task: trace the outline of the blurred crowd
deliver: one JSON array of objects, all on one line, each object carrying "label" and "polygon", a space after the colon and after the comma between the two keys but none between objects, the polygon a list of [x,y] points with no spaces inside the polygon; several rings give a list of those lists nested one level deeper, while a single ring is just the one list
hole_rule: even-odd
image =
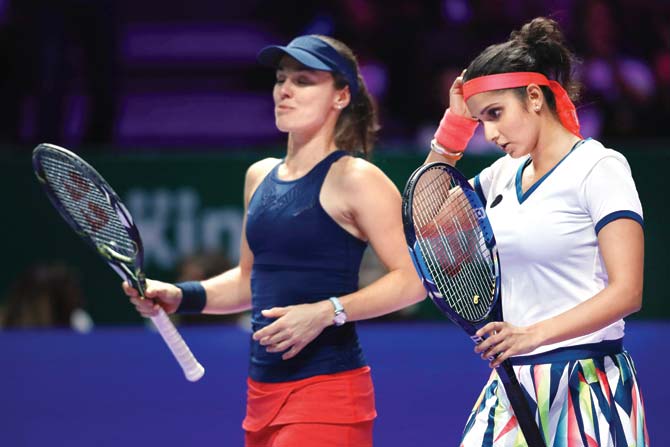
[{"label": "blurred crowd", "polygon": [[[265,44],[286,43],[297,34],[329,34],[345,41],[356,51],[368,86],[376,99],[382,120],[379,149],[424,150],[447,104],[448,90],[454,79],[485,46],[505,40],[510,32],[534,16],[549,15],[561,23],[569,42],[582,61],[577,74],[584,87],[578,109],[584,135],[601,138],[668,139],[670,129],[670,0],[337,0],[248,0],[242,3],[229,0],[191,0],[186,8],[182,2],[157,0],[0,0],[0,48],[6,68],[0,73],[0,152],[23,151],[42,141],[56,142],[83,151],[115,151],[124,149],[123,129],[142,129],[133,120],[155,121],[164,118],[152,103],[135,116],[130,113],[132,98],[180,93],[178,101],[194,101],[226,91],[240,92],[238,104],[227,103],[211,121],[203,119],[202,103],[194,102],[187,116],[174,115],[185,127],[160,122],[155,126],[183,148],[209,150],[278,143],[284,138],[273,129],[270,92],[274,74],[256,64],[254,54]],[[35,264],[22,273],[9,288],[0,317],[0,328],[68,326],[87,333],[94,325],[88,314],[77,271],[61,262]],[[203,279],[226,269],[230,262],[218,253],[197,253],[181,262],[175,280]],[[232,139],[207,127],[223,125],[229,119],[224,112],[250,121],[250,134]],[[373,253],[368,253],[362,266],[361,285],[374,281],[385,271]],[[259,138],[261,123],[256,108],[242,106],[255,95],[265,98],[265,126],[271,128],[273,141]],[[228,317],[183,317],[183,323],[233,321],[243,326],[249,325],[245,314]],[[211,139],[173,138],[178,131],[193,126]],[[140,145],[150,148],[165,145],[165,140],[149,136]],[[416,317],[417,306],[386,318]],[[483,150],[490,149],[480,138],[472,141]],[[176,103],[167,101],[155,103],[166,109]]]},{"label": "blurred crowd", "polygon": [[81,333],[86,333],[92,330],[94,323],[86,309],[86,304],[79,274],[77,269],[61,261],[38,262],[24,270],[10,285],[4,300],[4,305],[0,307],[0,329],[15,329],[19,328],[40,329],[54,327],[71,329]]},{"label": "blurred crowd", "polygon": [[[382,120],[381,147],[424,147],[446,106],[448,88],[455,77],[484,46],[501,41],[532,16],[548,15],[560,21],[569,41],[582,61],[578,74],[585,88],[579,109],[585,135],[603,138],[616,137],[654,138],[670,136],[666,120],[670,115],[670,3],[666,0],[365,0],[284,1],[250,0],[245,2],[194,0],[186,6],[180,2],[146,0],[140,4],[126,0],[0,0],[0,47],[7,65],[0,78],[0,142],[9,147],[43,141],[63,141],[88,148],[119,146],[119,122],[127,112],[124,97],[140,87],[128,80],[138,72],[128,68],[128,33],[137,23],[147,27],[156,25],[197,28],[199,23],[208,30],[245,24],[247,30],[258,30],[259,43],[287,42],[295,35],[309,33],[328,34],[342,39],[357,51],[365,78],[377,100]],[[202,73],[208,70],[211,76],[203,84],[217,88],[216,78],[230,90],[266,92],[269,98],[272,75],[254,65],[252,53],[240,56],[251,60],[248,65],[220,61],[219,66],[190,64],[183,58],[162,63],[145,85],[167,85],[177,77],[205,79]],[[231,145],[225,135],[206,142],[221,149]],[[229,113],[243,113],[240,106]],[[248,144],[259,142],[249,135]]]}]

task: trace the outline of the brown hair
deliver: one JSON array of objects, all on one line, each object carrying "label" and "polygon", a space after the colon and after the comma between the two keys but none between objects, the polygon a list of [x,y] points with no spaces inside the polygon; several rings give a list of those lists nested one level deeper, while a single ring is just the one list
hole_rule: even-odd
[{"label": "brown hair", "polygon": [[[358,91],[356,96],[352,96],[349,105],[342,110],[335,127],[335,142],[338,148],[347,151],[353,155],[360,154],[368,159],[373,148],[379,126],[377,114],[373,98],[368,91],[360,72],[359,66],[356,57],[351,49],[341,41],[328,36],[313,35],[326,42],[351,63],[357,75]],[[339,73],[333,72],[336,88],[343,89],[347,84],[346,79]]]},{"label": "brown hair", "polygon": [[33,265],[21,274],[17,278],[10,288],[7,299],[7,305],[2,324],[6,328],[25,327],[69,327],[71,316],[75,309],[83,307],[84,301],[78,271],[61,262],[48,263]]},{"label": "brown hair", "polygon": [[[539,72],[551,79],[558,81],[565,89],[573,101],[578,100],[580,85],[573,78],[573,70],[578,61],[565,42],[564,36],[557,22],[551,19],[543,17],[538,17],[523,25],[520,30],[512,32],[507,42],[489,46],[483,51],[470,63],[464,76],[464,81],[487,75],[511,72]],[[541,86],[544,95],[551,110],[556,114],[556,106],[554,94],[547,86]],[[523,100],[526,96],[526,91],[524,87],[514,89]]]}]

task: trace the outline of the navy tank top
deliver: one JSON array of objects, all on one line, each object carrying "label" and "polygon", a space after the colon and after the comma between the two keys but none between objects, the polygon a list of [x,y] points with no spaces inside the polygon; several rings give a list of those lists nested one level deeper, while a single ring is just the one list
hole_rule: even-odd
[{"label": "navy tank top", "polygon": [[[252,196],[248,207],[246,227],[246,236],[254,258],[251,276],[252,308],[252,330],[257,331],[275,320],[263,317],[261,310],[305,303],[311,303],[353,292],[358,289],[358,274],[363,253],[367,244],[353,236],[337,224],[320,205],[319,197],[322,185],[331,165],[347,153],[341,150],[328,155],[303,177],[289,181],[278,179],[277,172],[281,162],[267,175]],[[281,382],[301,379],[317,375],[334,373],[362,367],[366,364],[358,339],[354,323],[347,323],[339,327],[329,326],[294,358],[282,361],[281,353],[269,353],[257,341],[251,340],[250,377],[259,382]]]}]

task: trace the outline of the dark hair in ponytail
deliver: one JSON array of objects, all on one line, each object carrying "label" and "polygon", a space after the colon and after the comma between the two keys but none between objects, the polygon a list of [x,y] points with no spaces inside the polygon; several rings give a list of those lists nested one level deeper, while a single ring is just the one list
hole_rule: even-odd
[{"label": "dark hair in ponytail", "polygon": [[[464,76],[464,81],[487,75],[512,72],[538,72],[544,74],[548,78],[559,82],[568,93],[573,102],[578,99],[580,86],[573,78],[573,70],[578,61],[565,42],[564,36],[557,22],[549,18],[539,17],[523,25],[520,30],[512,32],[508,41],[488,47],[471,62]],[[541,86],[548,105],[552,111],[556,114],[556,106],[554,94],[547,86]],[[525,87],[515,89],[522,99],[526,98]]]},{"label": "dark hair in ponytail", "polygon": [[[352,96],[349,105],[342,110],[335,127],[335,142],[338,148],[346,151],[354,155],[361,154],[367,159],[371,154],[379,127],[377,114],[372,97],[368,91],[360,72],[357,60],[352,50],[342,42],[329,36],[315,35],[313,36],[323,40],[334,48],[352,64],[357,75],[358,91],[356,96]],[[333,72],[336,88],[341,89],[347,86],[347,81],[340,73]]]}]

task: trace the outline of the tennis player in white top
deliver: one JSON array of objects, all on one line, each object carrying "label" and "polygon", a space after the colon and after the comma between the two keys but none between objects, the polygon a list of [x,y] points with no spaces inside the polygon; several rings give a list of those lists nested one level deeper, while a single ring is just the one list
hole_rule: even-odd
[{"label": "tennis player in white top", "polygon": [[[450,92],[450,107],[437,130],[428,161],[446,161],[455,165],[477,125],[481,122],[487,139],[497,144],[507,154],[473,178],[474,185],[484,202],[497,242],[501,265],[503,321],[489,323],[477,333],[487,339],[474,349],[485,359],[496,355],[491,367],[509,358],[526,393],[547,446],[649,446],[644,410],[633,361],[623,347],[624,317],[641,308],[643,275],[643,213],[629,165],[623,155],[581,135],[575,109],[569,93],[575,90],[571,76],[574,58],[564,43],[562,32],[555,21],[538,17],[511,34],[508,41],[486,48],[455,81]],[[475,405],[464,430],[462,446],[519,446],[526,445],[495,369]]]}]

